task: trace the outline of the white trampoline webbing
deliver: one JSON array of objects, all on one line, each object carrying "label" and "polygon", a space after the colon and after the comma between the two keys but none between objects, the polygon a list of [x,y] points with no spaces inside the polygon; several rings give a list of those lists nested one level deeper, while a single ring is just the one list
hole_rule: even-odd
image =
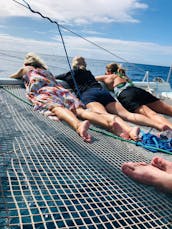
[{"label": "white trampoline webbing", "polygon": [[[28,160],[31,161],[32,165],[33,165],[37,175],[36,178],[39,177],[40,181],[39,182],[41,181],[41,183],[44,187],[52,201],[53,201],[53,197],[51,193],[44,182],[44,181],[38,169],[37,170],[37,166],[43,170],[46,175],[46,176],[48,179],[48,180],[54,189],[56,189],[55,188],[46,171],[42,165],[42,162],[50,169],[49,165],[47,164],[45,159],[39,154],[40,157],[38,159],[37,155],[32,148],[33,147],[35,146],[35,150],[37,148],[37,144],[40,144],[39,141],[37,143],[36,141],[32,144],[29,143],[32,142],[32,139],[27,138],[29,139],[24,139],[23,144],[25,145],[27,142],[27,147],[23,151],[22,149],[22,156],[25,161],[25,163],[27,166],[27,168],[35,182],[37,190],[39,190],[39,193],[41,198],[45,204],[48,211],[49,212],[43,215],[41,212],[42,217],[42,221],[44,224],[45,225],[45,219],[43,218],[50,215],[53,222],[57,227],[56,220],[53,215],[52,211],[51,211],[49,206],[47,203],[47,201],[44,196],[41,189],[39,187],[38,183],[36,179],[34,179],[34,175],[31,170],[29,163],[28,165]],[[35,165],[34,161],[30,155],[28,148],[32,151],[32,157],[34,154],[34,156],[37,160],[37,164]],[[58,208],[58,205],[55,203],[57,202],[53,202],[57,208]],[[31,193],[32,195],[30,196],[34,197],[34,195],[32,191]],[[27,156],[27,161],[26,158],[26,154]],[[40,160],[40,159],[42,159],[41,163]],[[63,218],[63,215],[60,216]],[[46,220],[47,223],[49,221],[47,220]],[[40,147],[42,147],[41,144]],[[24,151],[25,151],[25,153],[23,153]],[[37,199],[33,200],[36,201],[36,200]],[[66,225],[65,225],[66,227],[68,226]],[[31,190],[31,185],[30,188]],[[36,203],[35,201],[34,203]],[[29,181],[28,182],[29,184]],[[60,212],[59,213],[60,215]],[[46,226],[45,227],[46,229]]]},{"label": "white trampoline webbing", "polygon": [[[14,164],[13,160],[12,158],[11,165],[13,170],[19,184],[20,190],[22,194],[22,197],[27,207],[27,209],[29,212],[29,216],[31,220],[32,227],[35,229],[35,224],[33,219],[33,215],[30,209],[30,206],[23,191],[22,185],[15,167]],[[32,189],[29,183],[27,176],[24,171],[21,164],[20,160],[19,160],[17,151],[16,151],[14,147],[14,152],[18,161],[19,168],[20,168],[25,181],[26,183],[27,181],[27,187],[28,187],[33,199],[34,203],[35,203],[41,217],[44,224],[45,226],[45,224],[42,212],[40,210],[39,205],[38,205],[34,195],[32,191]],[[20,212],[20,209],[16,200],[16,198],[13,192],[12,185],[11,187],[11,191],[13,199],[14,199],[18,214],[20,225],[22,229],[23,227],[22,220]],[[11,178],[8,171],[8,174],[9,182]],[[19,147],[20,149],[20,146]]]},{"label": "white trampoline webbing", "polygon": [[[51,171],[54,169],[57,173],[56,168],[52,162],[51,167],[51,169],[44,158],[42,156],[41,160],[42,158],[42,163],[46,163],[45,164],[50,171]],[[63,188],[59,182],[57,178],[58,177],[54,175],[54,177],[53,177],[56,181],[57,184]],[[50,151],[49,154],[46,155],[51,155],[51,159],[52,158],[55,160],[57,160],[57,158],[56,159]],[[53,187],[55,191],[56,187],[53,184],[49,178],[49,181]],[[26,141],[25,139],[25,145],[27,140],[28,140],[27,144],[28,146],[30,141],[31,143],[31,139],[27,139]],[[38,140],[37,144],[35,141],[35,147],[36,147],[40,144]],[[68,185],[66,181],[63,178],[63,182],[67,185]],[[63,172],[66,178],[67,177],[69,176],[64,172]],[[52,144],[51,146],[51,150],[54,150],[54,154],[55,153],[55,149],[54,148],[52,149]],[[40,160],[40,157],[39,159],[35,153],[35,155],[38,161]],[[69,159],[74,161],[72,155],[70,155],[71,159]],[[82,219],[82,223],[86,226],[85,222]],[[78,194],[79,192],[79,191],[77,187],[75,185],[75,189],[78,190]],[[69,209],[68,212],[72,219],[72,216],[70,212],[69,213]],[[64,204],[65,206],[65,203],[62,198],[61,200]],[[45,148],[47,148],[46,152],[50,150],[45,146]],[[33,147],[33,143],[32,146],[30,144],[30,148],[31,147]],[[34,161],[30,158],[32,161],[34,165]],[[63,170],[65,170],[64,166],[62,169]],[[78,213],[80,216],[81,217],[80,212],[79,214],[79,210]],[[46,144],[44,145],[49,145],[45,143],[47,142],[43,142]],[[42,183],[44,183],[44,180],[42,180]],[[68,186],[68,187],[70,191],[70,186]],[[49,191],[49,195],[51,196],[51,194]],[[39,165],[43,168],[40,163]],[[40,145],[38,146],[42,147],[42,145]],[[60,160],[60,158],[58,158],[59,162]],[[43,171],[46,173],[46,170]],[[61,214],[62,218],[64,217]],[[102,211],[102,215],[104,214]],[[93,220],[92,223],[94,224]],[[38,171],[37,171],[38,173],[40,172]],[[86,172],[85,175],[87,175]],[[78,198],[76,197],[75,197],[76,199]],[[90,204],[88,203],[87,203],[88,205]],[[72,206],[75,207],[75,205]],[[60,214],[60,212],[57,213]],[[48,178],[48,173],[47,176]],[[81,179],[82,181],[82,176]],[[77,210],[76,207],[75,209]],[[51,140],[53,140],[52,138]],[[71,177],[70,179],[72,179]],[[82,204],[81,202],[80,204]],[[81,220],[81,218],[79,219]],[[85,183],[86,185],[86,182]],[[91,196],[90,197],[91,199]],[[79,203],[79,200],[78,201]],[[91,206],[90,207],[91,209]],[[67,228],[67,225],[66,226]]]},{"label": "white trampoline webbing", "polygon": [[[3,91],[4,95],[2,109],[4,114],[8,112],[8,119],[3,116],[2,120],[0,136],[3,142],[4,162],[0,168],[4,168],[5,172],[1,173],[2,177],[2,191],[7,191],[2,198],[7,207],[8,213],[5,220],[1,214],[2,222],[7,226],[6,219],[8,218],[10,228],[23,229],[26,227],[36,229],[40,227],[45,229],[60,228],[82,229],[119,228],[133,228],[138,229],[142,228],[167,229],[171,228],[172,206],[171,199],[165,195],[161,195],[152,188],[140,185],[124,176],[120,169],[121,165],[124,161],[145,159],[149,162],[154,153],[147,152],[143,149],[111,138],[96,132],[92,132],[95,139],[92,144],[85,144],[74,130],[60,122],[54,122],[47,119],[42,115],[32,110],[33,108]],[[13,87],[12,91],[24,97],[24,91]]]},{"label": "white trampoline webbing", "polygon": [[[31,122],[28,122],[27,126],[24,127],[27,128],[33,128],[34,132],[35,139],[33,140],[32,138],[25,139],[25,145],[27,141],[27,146],[28,146],[32,147],[35,142],[35,147],[39,146],[42,147],[40,143],[41,143],[40,140],[41,131],[40,129],[36,129]],[[52,143],[50,146],[50,142],[52,142],[55,140],[52,138],[46,137],[44,144],[47,149],[48,152],[49,150],[47,147],[48,143],[49,144],[49,148],[54,151],[54,153],[56,152],[54,148],[53,146],[52,148]],[[73,162],[71,161],[75,162],[76,160],[77,159],[73,157],[73,155],[68,153],[66,156],[66,166],[64,162],[63,165],[64,167],[61,169],[65,170],[64,169],[65,165],[67,169],[67,167],[68,161]],[[85,170],[84,170],[83,166],[80,170],[80,173],[84,176],[89,176],[88,172],[89,170],[89,168],[87,166]],[[42,156],[43,163],[51,169],[48,165],[43,157]],[[80,176],[80,180],[87,185],[87,183],[83,180],[82,176]],[[99,179],[104,179],[102,175],[98,173]],[[87,193],[90,199],[92,199],[92,203],[94,203],[94,201],[91,196],[90,197],[88,191]],[[101,213],[100,215],[104,216],[104,212],[100,211],[102,210],[100,208],[99,210]],[[83,161],[77,162],[82,165],[83,163]],[[55,175],[56,182],[59,183],[59,182]],[[86,203],[92,208],[89,202]],[[109,190],[109,194],[111,192],[109,187],[107,186]],[[98,196],[97,198],[101,203],[101,201]],[[18,125],[21,125],[21,122],[18,122]],[[79,192],[78,188],[75,185],[75,187],[78,191]],[[53,157],[53,154],[50,153],[51,157]],[[97,181],[95,178],[94,182],[97,183]],[[108,208],[105,206],[107,205],[101,204],[104,205],[104,208]],[[34,141],[34,143],[30,144],[30,142],[32,142]],[[65,180],[63,180],[65,184],[66,183],[67,184]],[[38,161],[41,158],[37,158]],[[93,208],[94,213],[96,214],[96,213]],[[90,219],[94,225],[94,222]],[[85,223],[83,220],[83,224],[85,225]],[[59,161],[62,159],[58,158]],[[50,165],[54,166],[53,163]],[[56,158],[52,158],[55,160],[56,160]],[[94,175],[95,177],[95,172],[92,176]],[[55,166],[54,169],[56,170]],[[105,182],[107,183],[106,179]],[[66,176],[68,175],[66,174],[65,174]],[[92,178],[93,181],[93,176]],[[109,213],[110,215],[110,210]],[[44,134],[43,132],[42,134]],[[110,185],[109,183],[108,185]],[[112,192],[111,194],[113,194]],[[81,202],[80,204],[82,204]],[[98,209],[98,205],[97,208]],[[40,165],[41,167],[41,164]],[[96,189],[96,186],[95,187]],[[107,220],[108,222],[108,219]]]}]

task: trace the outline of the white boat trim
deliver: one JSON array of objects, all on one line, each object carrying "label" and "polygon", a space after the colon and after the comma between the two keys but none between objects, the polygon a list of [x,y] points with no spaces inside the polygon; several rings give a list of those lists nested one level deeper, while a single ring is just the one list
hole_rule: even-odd
[{"label": "white boat trim", "polygon": [[166,81],[160,77],[155,77],[153,81],[149,81],[149,73],[150,72],[146,71],[145,76],[144,76],[142,81],[133,81],[134,85],[148,91],[156,96],[161,98],[162,97],[168,98],[172,99],[172,89],[170,84],[170,80],[172,69],[172,67],[171,66],[168,74],[167,79]]}]

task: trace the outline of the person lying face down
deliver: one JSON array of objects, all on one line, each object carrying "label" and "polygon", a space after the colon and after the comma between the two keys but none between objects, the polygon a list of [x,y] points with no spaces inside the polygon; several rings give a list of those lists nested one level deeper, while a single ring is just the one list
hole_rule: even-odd
[{"label": "person lying face down", "polygon": [[113,90],[114,92],[114,96],[121,104],[126,110],[135,114],[140,114],[148,118],[149,118],[150,122],[154,122],[157,124],[156,129],[161,130],[172,129],[172,123],[167,119],[165,117],[158,114],[159,113],[167,115],[172,116],[172,106],[168,104],[154,96],[150,93],[142,89],[135,86],[131,80],[126,74],[124,69],[122,69],[115,63],[111,63],[106,66],[106,71],[105,75],[97,76],[96,79],[105,83],[109,90]]}]

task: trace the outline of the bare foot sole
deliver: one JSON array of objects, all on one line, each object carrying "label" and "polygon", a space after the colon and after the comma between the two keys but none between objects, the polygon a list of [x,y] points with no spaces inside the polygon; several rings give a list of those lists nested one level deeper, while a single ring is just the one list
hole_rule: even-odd
[{"label": "bare foot sole", "polygon": [[111,126],[111,132],[118,136],[121,136],[119,137],[123,138],[127,140],[131,139],[130,138],[129,134],[124,130],[123,129],[117,122],[113,122]]},{"label": "bare foot sole", "polygon": [[166,160],[160,157],[154,157],[151,162],[151,166],[152,165],[160,169],[161,170],[165,171],[170,174],[172,174],[172,162]]},{"label": "bare foot sole", "polygon": [[137,141],[141,139],[139,137],[140,129],[139,127],[133,127],[129,133],[130,136],[132,140]]},{"label": "bare foot sole", "polygon": [[143,184],[152,185],[158,186],[158,180],[162,172],[163,174],[164,172],[153,166],[149,164],[147,164],[143,162],[127,162],[122,165],[122,172],[126,175],[134,180],[139,182]]},{"label": "bare foot sole", "polygon": [[91,142],[91,135],[89,135],[87,131],[88,131],[90,124],[88,120],[87,120],[80,122],[79,126],[78,124],[77,132],[82,138],[85,142]]}]

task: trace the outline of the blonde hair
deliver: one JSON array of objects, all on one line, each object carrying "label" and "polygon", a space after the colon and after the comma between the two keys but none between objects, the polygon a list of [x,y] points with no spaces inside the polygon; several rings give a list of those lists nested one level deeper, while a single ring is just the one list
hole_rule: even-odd
[{"label": "blonde hair", "polygon": [[107,71],[112,73],[116,73],[118,71],[119,65],[118,64],[113,62],[114,63],[107,64],[106,67]]},{"label": "blonde hair", "polygon": [[80,56],[75,56],[77,57],[74,57],[72,61],[72,65],[73,69],[81,69],[85,70],[87,65],[86,64],[85,59],[84,58]]},{"label": "blonde hair", "polygon": [[24,60],[24,65],[32,66],[36,68],[39,68],[48,69],[47,65],[46,65],[42,59],[34,53],[32,52],[28,53],[27,53]]}]

